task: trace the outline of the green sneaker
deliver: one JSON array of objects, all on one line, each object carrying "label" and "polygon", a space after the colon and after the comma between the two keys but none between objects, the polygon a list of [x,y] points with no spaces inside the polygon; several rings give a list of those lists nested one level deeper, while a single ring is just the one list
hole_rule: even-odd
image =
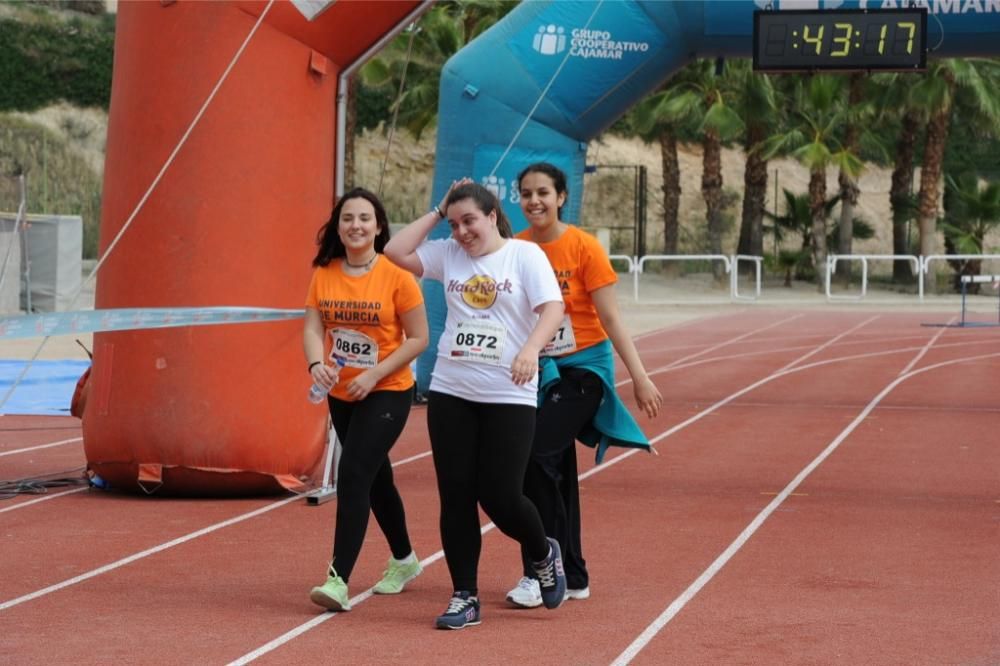
[{"label": "green sneaker", "polygon": [[350,606],[348,588],[346,582],[336,574],[331,565],[326,582],[321,586],[313,588],[310,593],[310,599],[313,603],[332,611],[350,611]]},{"label": "green sneaker", "polygon": [[377,594],[398,594],[404,589],[404,585],[422,573],[422,568],[418,560],[414,557],[413,561],[409,563],[400,562],[390,557],[382,578],[373,588],[373,592]]}]

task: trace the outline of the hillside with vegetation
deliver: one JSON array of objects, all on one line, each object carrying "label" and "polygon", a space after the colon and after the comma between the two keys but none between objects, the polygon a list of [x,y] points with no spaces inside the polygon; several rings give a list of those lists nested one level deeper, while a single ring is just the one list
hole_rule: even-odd
[{"label": "hillside with vegetation", "polygon": [[[589,145],[588,163],[599,167],[586,176],[582,225],[611,227],[612,252],[632,254],[636,166],[646,168],[646,253],[736,253],[764,255],[771,270],[811,280],[827,252],[893,254],[980,253],[1000,250],[1000,201],[994,201],[1000,176],[1000,95],[1000,68],[996,60],[938,60],[923,74],[759,76],[744,61],[692,62]],[[85,226],[85,257],[96,255],[101,185],[114,38],[114,17],[99,3],[53,1],[0,3],[0,33],[10,53],[0,66],[0,86],[9,91],[0,105],[0,175],[24,174],[28,184],[29,211],[83,215]],[[381,191],[393,221],[407,221],[424,210],[430,201],[439,72],[446,59],[517,4],[504,0],[482,0],[470,3],[440,2],[420,20],[419,29],[402,34],[367,65],[352,87],[348,181]],[[0,209],[16,209],[9,177],[0,188]],[[894,277],[902,283],[913,282],[905,263],[898,262]],[[973,273],[979,266],[956,262],[954,270]],[[388,151],[389,125],[397,123]]]}]

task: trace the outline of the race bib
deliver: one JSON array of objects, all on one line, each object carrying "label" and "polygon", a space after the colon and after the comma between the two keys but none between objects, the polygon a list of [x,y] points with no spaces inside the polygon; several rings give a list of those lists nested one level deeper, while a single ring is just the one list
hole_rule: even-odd
[{"label": "race bib", "polygon": [[542,356],[559,356],[575,350],[576,348],[575,336],[570,317],[567,314],[564,318],[559,328],[554,336],[546,345],[539,354]]},{"label": "race bib", "polygon": [[506,333],[506,328],[499,324],[483,320],[468,320],[457,323],[454,336],[451,341],[451,347],[450,356],[456,360],[496,365],[500,365]]},{"label": "race bib", "polygon": [[329,330],[332,341],[332,349],[330,357],[331,361],[341,360],[343,366],[366,369],[374,367],[378,361],[378,344],[368,336],[361,332],[352,329],[339,328]]}]

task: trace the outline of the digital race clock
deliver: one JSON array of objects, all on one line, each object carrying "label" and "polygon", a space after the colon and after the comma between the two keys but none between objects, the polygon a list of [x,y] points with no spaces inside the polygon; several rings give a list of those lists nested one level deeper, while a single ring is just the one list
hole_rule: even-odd
[{"label": "digital race clock", "polygon": [[926,42],[927,8],[864,10],[794,10],[754,12],[753,51],[753,66],[755,70],[777,71],[826,70],[901,70],[918,71],[926,69]]}]

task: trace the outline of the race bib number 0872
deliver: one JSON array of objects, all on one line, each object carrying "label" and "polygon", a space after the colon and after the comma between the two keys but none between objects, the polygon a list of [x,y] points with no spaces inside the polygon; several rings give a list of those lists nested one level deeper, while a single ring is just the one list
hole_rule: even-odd
[{"label": "race bib number 0872", "polygon": [[456,360],[481,363],[493,365],[500,365],[506,333],[506,329],[502,326],[493,322],[477,320],[470,320],[457,323],[451,346],[450,356]]}]

